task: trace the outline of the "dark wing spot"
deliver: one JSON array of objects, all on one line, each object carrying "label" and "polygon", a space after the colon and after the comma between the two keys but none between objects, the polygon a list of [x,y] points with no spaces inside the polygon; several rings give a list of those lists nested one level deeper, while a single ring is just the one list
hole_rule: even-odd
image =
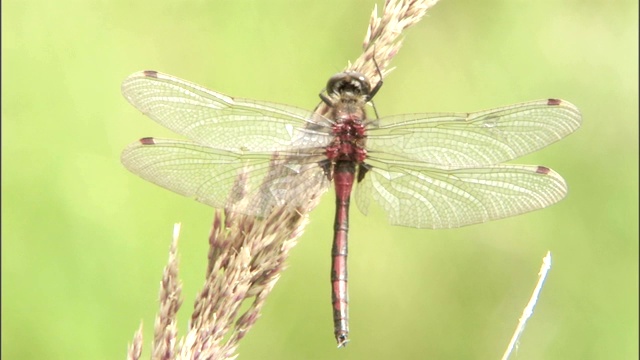
[{"label": "dark wing spot", "polygon": [[551,170],[549,168],[542,166],[538,166],[536,170],[536,173],[543,174],[548,174]]},{"label": "dark wing spot", "polygon": [[551,106],[556,106],[561,104],[562,102],[562,100],[558,99],[548,99],[548,103],[547,104]]},{"label": "dark wing spot", "polygon": [[150,137],[144,137],[146,138],[142,138],[138,141],[143,145],[155,145],[155,141],[154,138]]},{"label": "dark wing spot", "polygon": [[157,71],[149,70],[147,70],[143,72],[146,77],[150,77],[155,78],[159,77],[156,75],[158,75]]}]

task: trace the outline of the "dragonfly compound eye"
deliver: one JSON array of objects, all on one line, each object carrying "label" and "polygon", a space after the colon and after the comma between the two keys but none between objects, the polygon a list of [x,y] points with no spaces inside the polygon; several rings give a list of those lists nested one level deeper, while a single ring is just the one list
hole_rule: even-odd
[{"label": "dragonfly compound eye", "polygon": [[327,84],[326,91],[331,94],[340,94],[348,92],[361,95],[367,95],[370,93],[371,89],[370,83],[364,75],[360,73],[351,71],[339,73],[330,78]]}]

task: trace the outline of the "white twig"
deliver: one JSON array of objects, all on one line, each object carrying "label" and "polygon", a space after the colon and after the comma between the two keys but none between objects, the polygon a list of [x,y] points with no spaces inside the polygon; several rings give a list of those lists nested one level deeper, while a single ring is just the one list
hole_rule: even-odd
[{"label": "white twig", "polygon": [[519,320],[518,325],[509,344],[507,349],[502,358],[502,360],[507,360],[512,352],[524,330],[526,323],[533,313],[534,308],[538,299],[542,286],[551,267],[551,253],[548,251],[546,255],[543,259],[543,263],[539,272],[539,278],[532,295]]}]

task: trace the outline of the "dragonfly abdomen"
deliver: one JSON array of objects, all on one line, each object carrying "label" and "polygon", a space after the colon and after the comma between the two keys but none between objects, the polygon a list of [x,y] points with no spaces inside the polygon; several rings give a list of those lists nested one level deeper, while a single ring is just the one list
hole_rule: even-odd
[{"label": "dragonfly abdomen", "polygon": [[339,161],[335,164],[333,177],[335,185],[336,195],[336,213],[334,225],[334,239],[332,249],[332,269],[331,273],[334,332],[338,347],[344,346],[348,341],[348,277],[347,266],[348,244],[348,229],[350,196],[355,176],[355,163],[351,161]]}]

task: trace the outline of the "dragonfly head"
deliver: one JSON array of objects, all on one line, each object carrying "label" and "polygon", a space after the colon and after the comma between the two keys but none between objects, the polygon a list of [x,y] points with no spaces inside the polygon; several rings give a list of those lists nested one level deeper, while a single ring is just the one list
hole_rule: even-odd
[{"label": "dragonfly head", "polygon": [[368,97],[371,91],[371,87],[369,81],[363,74],[352,71],[347,71],[345,72],[339,73],[331,77],[328,81],[326,88],[327,93],[333,95],[340,95],[363,96]]}]

